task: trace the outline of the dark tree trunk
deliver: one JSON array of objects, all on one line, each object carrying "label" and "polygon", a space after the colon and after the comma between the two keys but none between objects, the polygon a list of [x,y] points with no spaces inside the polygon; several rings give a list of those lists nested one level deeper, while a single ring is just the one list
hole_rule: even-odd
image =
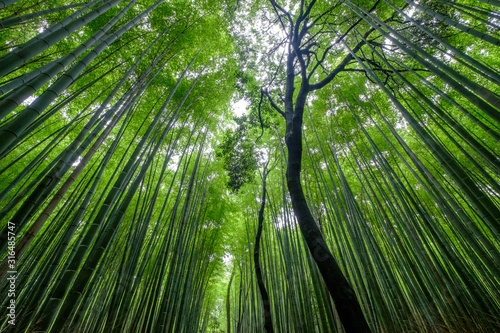
[{"label": "dark tree trunk", "polygon": [[254,248],[254,259],[255,271],[260,294],[261,295],[264,311],[264,327],[267,333],[273,333],[272,319],[271,314],[270,301],[269,296],[263,281],[262,271],[261,270],[259,257],[260,253],[259,249],[263,226],[266,194],[266,178],[267,176],[266,167],[264,167],[263,174],[263,189],[261,201],[261,206],[258,215],[258,226]]},{"label": "dark tree trunk", "polygon": [[[345,331],[348,333],[371,332],[354,291],[345,277],[335,259],[329,250],[321,232],[312,215],[305,198],[300,180],[302,152],[302,132],[303,114],[306,100],[309,90],[308,82],[302,81],[302,86],[293,104],[293,77],[291,82],[287,82],[287,95],[285,99],[286,133],[285,138],[288,152],[287,171],[287,183],[292,203],[292,207],[298,222],[300,229],[330,293]],[[288,74],[293,73],[293,65],[288,67]],[[290,66],[292,56],[288,57]]]}]

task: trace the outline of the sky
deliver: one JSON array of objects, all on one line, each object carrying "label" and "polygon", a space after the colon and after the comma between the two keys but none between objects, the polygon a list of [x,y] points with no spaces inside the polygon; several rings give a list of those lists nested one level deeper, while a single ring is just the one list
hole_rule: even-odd
[{"label": "sky", "polygon": [[234,116],[239,117],[240,117],[245,114],[247,114],[247,109],[249,105],[249,102],[243,99],[240,99],[232,105],[232,109]]}]

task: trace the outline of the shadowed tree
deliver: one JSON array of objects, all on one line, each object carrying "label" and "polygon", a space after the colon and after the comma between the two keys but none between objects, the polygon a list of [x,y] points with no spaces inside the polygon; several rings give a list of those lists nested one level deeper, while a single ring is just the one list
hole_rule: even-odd
[{"label": "shadowed tree", "polygon": [[[444,168],[462,190],[483,219],[496,231],[498,224],[493,216],[500,216],[500,210],[474,183],[467,173],[432,136],[427,133],[393,94],[395,78],[403,72],[429,71],[435,73],[462,93],[464,97],[476,103],[493,119],[498,120],[498,108],[500,100],[497,95],[458,74],[421,48],[419,39],[410,40],[404,36],[400,12],[409,5],[404,3],[401,9],[393,5],[383,7],[386,1],[377,1],[367,9],[350,1],[345,2],[319,3],[315,1],[300,1],[286,6],[274,0],[269,1],[284,35],[279,47],[284,49],[283,62],[278,64],[274,78],[267,85],[273,90],[263,89],[261,93],[266,95],[271,105],[284,119],[286,125],[285,138],[288,154],[286,178],[293,209],[306,243],[311,252],[334,301],[341,321],[346,332],[370,332],[369,327],[354,291],[328,247],[308,205],[301,182],[304,114],[309,95],[326,87],[343,72],[363,72],[370,81],[378,85],[387,95],[422,140],[433,152]],[[392,65],[384,58],[385,48],[398,48],[422,67],[414,68],[395,68],[399,63]],[[452,76],[469,85],[484,101],[473,95],[454,80]],[[425,13],[445,22],[451,21],[430,9],[424,9]],[[485,35],[484,39],[496,44],[496,38]],[[431,34],[425,26],[420,29],[425,33]],[[371,14],[383,10],[384,15]],[[464,30],[459,23],[451,24]],[[386,42],[380,43],[381,37],[386,37]],[[420,55],[428,57],[430,61],[424,60]],[[437,41],[442,39],[429,35]],[[277,102],[273,97],[280,97]]]}]

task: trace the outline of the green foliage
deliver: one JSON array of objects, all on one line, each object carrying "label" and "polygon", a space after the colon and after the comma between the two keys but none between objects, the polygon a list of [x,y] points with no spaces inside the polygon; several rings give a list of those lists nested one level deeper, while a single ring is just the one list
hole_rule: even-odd
[{"label": "green foliage", "polygon": [[225,186],[233,193],[237,193],[244,184],[253,182],[255,177],[255,173],[257,169],[257,162],[260,157],[259,153],[255,150],[255,144],[249,136],[249,124],[247,116],[233,118],[237,125],[236,129],[227,129],[222,136],[221,141],[216,150],[216,157],[224,160],[224,168],[228,173],[229,179]]}]

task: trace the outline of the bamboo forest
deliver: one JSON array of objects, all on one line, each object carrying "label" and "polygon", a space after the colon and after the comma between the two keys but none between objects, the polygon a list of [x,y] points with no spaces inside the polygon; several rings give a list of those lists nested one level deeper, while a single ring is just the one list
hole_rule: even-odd
[{"label": "bamboo forest", "polygon": [[500,333],[500,0],[0,0],[0,332],[139,333],[275,333],[405,333]]}]

